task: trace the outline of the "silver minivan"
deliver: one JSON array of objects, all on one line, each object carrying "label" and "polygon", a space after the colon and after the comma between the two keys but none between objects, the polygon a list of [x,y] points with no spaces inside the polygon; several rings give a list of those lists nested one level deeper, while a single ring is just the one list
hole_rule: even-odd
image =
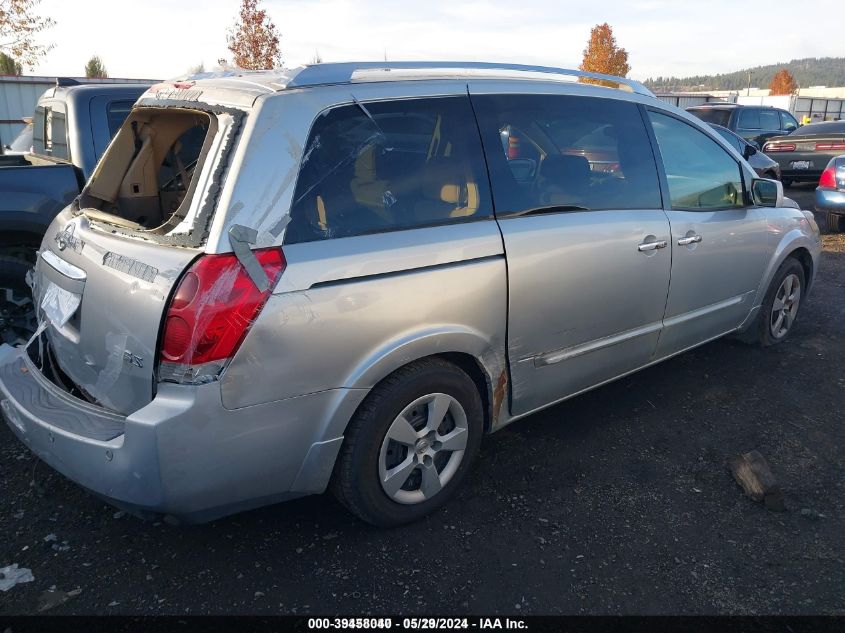
[{"label": "silver minivan", "polygon": [[819,232],[811,213],[799,210],[777,182],[758,179],[743,157],[698,119],[658,100],[636,81],[561,69],[493,64],[436,62],[333,64],[157,84],[141,97],[77,200],[52,222],[29,280],[39,309],[39,329],[26,346],[0,348],[0,406],[12,430],[41,459],[94,494],[140,515],[164,513],[185,521],[199,521],[332,488],[344,505],[364,520],[386,526],[412,521],[442,505],[463,481],[484,435],[544,408],[728,333],[768,346],[786,338],[814,278],[820,254]]}]

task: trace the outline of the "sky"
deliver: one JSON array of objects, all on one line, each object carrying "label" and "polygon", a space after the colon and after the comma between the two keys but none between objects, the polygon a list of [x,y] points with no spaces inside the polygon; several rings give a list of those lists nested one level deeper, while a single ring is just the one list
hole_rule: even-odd
[{"label": "sky", "polygon": [[[553,1],[542,0],[444,1],[411,2],[399,0],[261,0],[280,33],[283,63],[287,68],[310,62],[318,51],[323,61],[403,60],[446,60],[511,62],[577,68],[592,26],[606,21],[612,26],[618,44],[629,52],[630,77],[684,76],[725,72],[798,58],[845,55],[841,37],[820,37],[817,20],[793,20],[783,29],[782,16],[797,15],[794,1],[768,0],[764,11],[759,3],[717,0],[694,2],[653,0]],[[36,68],[26,74],[82,76],[86,61],[95,53],[102,58],[111,77],[163,79],[174,77],[201,63],[210,71],[221,57],[230,58],[224,35],[237,18],[240,0],[42,0],[36,11],[55,20],[57,25],[41,34],[42,41],[56,45]],[[763,32],[764,14],[777,17],[777,37],[769,37]]]}]

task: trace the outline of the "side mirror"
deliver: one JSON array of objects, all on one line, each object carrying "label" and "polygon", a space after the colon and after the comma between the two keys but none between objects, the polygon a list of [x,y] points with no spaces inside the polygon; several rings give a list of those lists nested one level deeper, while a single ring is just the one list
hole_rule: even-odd
[{"label": "side mirror", "polygon": [[776,180],[764,179],[753,179],[751,188],[754,205],[766,207],[778,207],[783,206],[783,187],[782,183]]},{"label": "side mirror", "polygon": [[758,148],[755,147],[756,143],[754,144],[745,144],[743,151],[743,156],[746,160],[750,158],[758,152]]},{"label": "side mirror", "polygon": [[795,125],[789,123],[787,124],[786,124],[784,128],[787,133],[791,133],[797,129]]}]

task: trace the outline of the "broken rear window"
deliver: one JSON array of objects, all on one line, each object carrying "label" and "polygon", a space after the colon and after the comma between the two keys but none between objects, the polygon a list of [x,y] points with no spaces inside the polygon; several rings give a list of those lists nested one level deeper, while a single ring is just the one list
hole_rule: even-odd
[{"label": "broken rear window", "polygon": [[133,231],[139,231],[150,237],[186,234],[192,231],[206,192],[202,175],[207,162],[211,162],[219,145],[218,132],[221,116],[198,110],[170,108],[138,108],[131,113],[110,146],[80,198],[79,209],[93,220]]}]

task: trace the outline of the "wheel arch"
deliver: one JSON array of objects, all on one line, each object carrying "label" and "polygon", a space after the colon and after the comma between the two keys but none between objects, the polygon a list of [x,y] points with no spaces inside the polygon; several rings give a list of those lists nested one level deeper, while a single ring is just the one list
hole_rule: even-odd
[{"label": "wheel arch", "polygon": [[755,307],[760,306],[776,272],[787,258],[792,257],[798,260],[801,264],[805,274],[806,291],[811,290],[821,248],[819,244],[813,243],[808,235],[796,228],[784,235],[775,251],[770,258],[755,299]]}]

